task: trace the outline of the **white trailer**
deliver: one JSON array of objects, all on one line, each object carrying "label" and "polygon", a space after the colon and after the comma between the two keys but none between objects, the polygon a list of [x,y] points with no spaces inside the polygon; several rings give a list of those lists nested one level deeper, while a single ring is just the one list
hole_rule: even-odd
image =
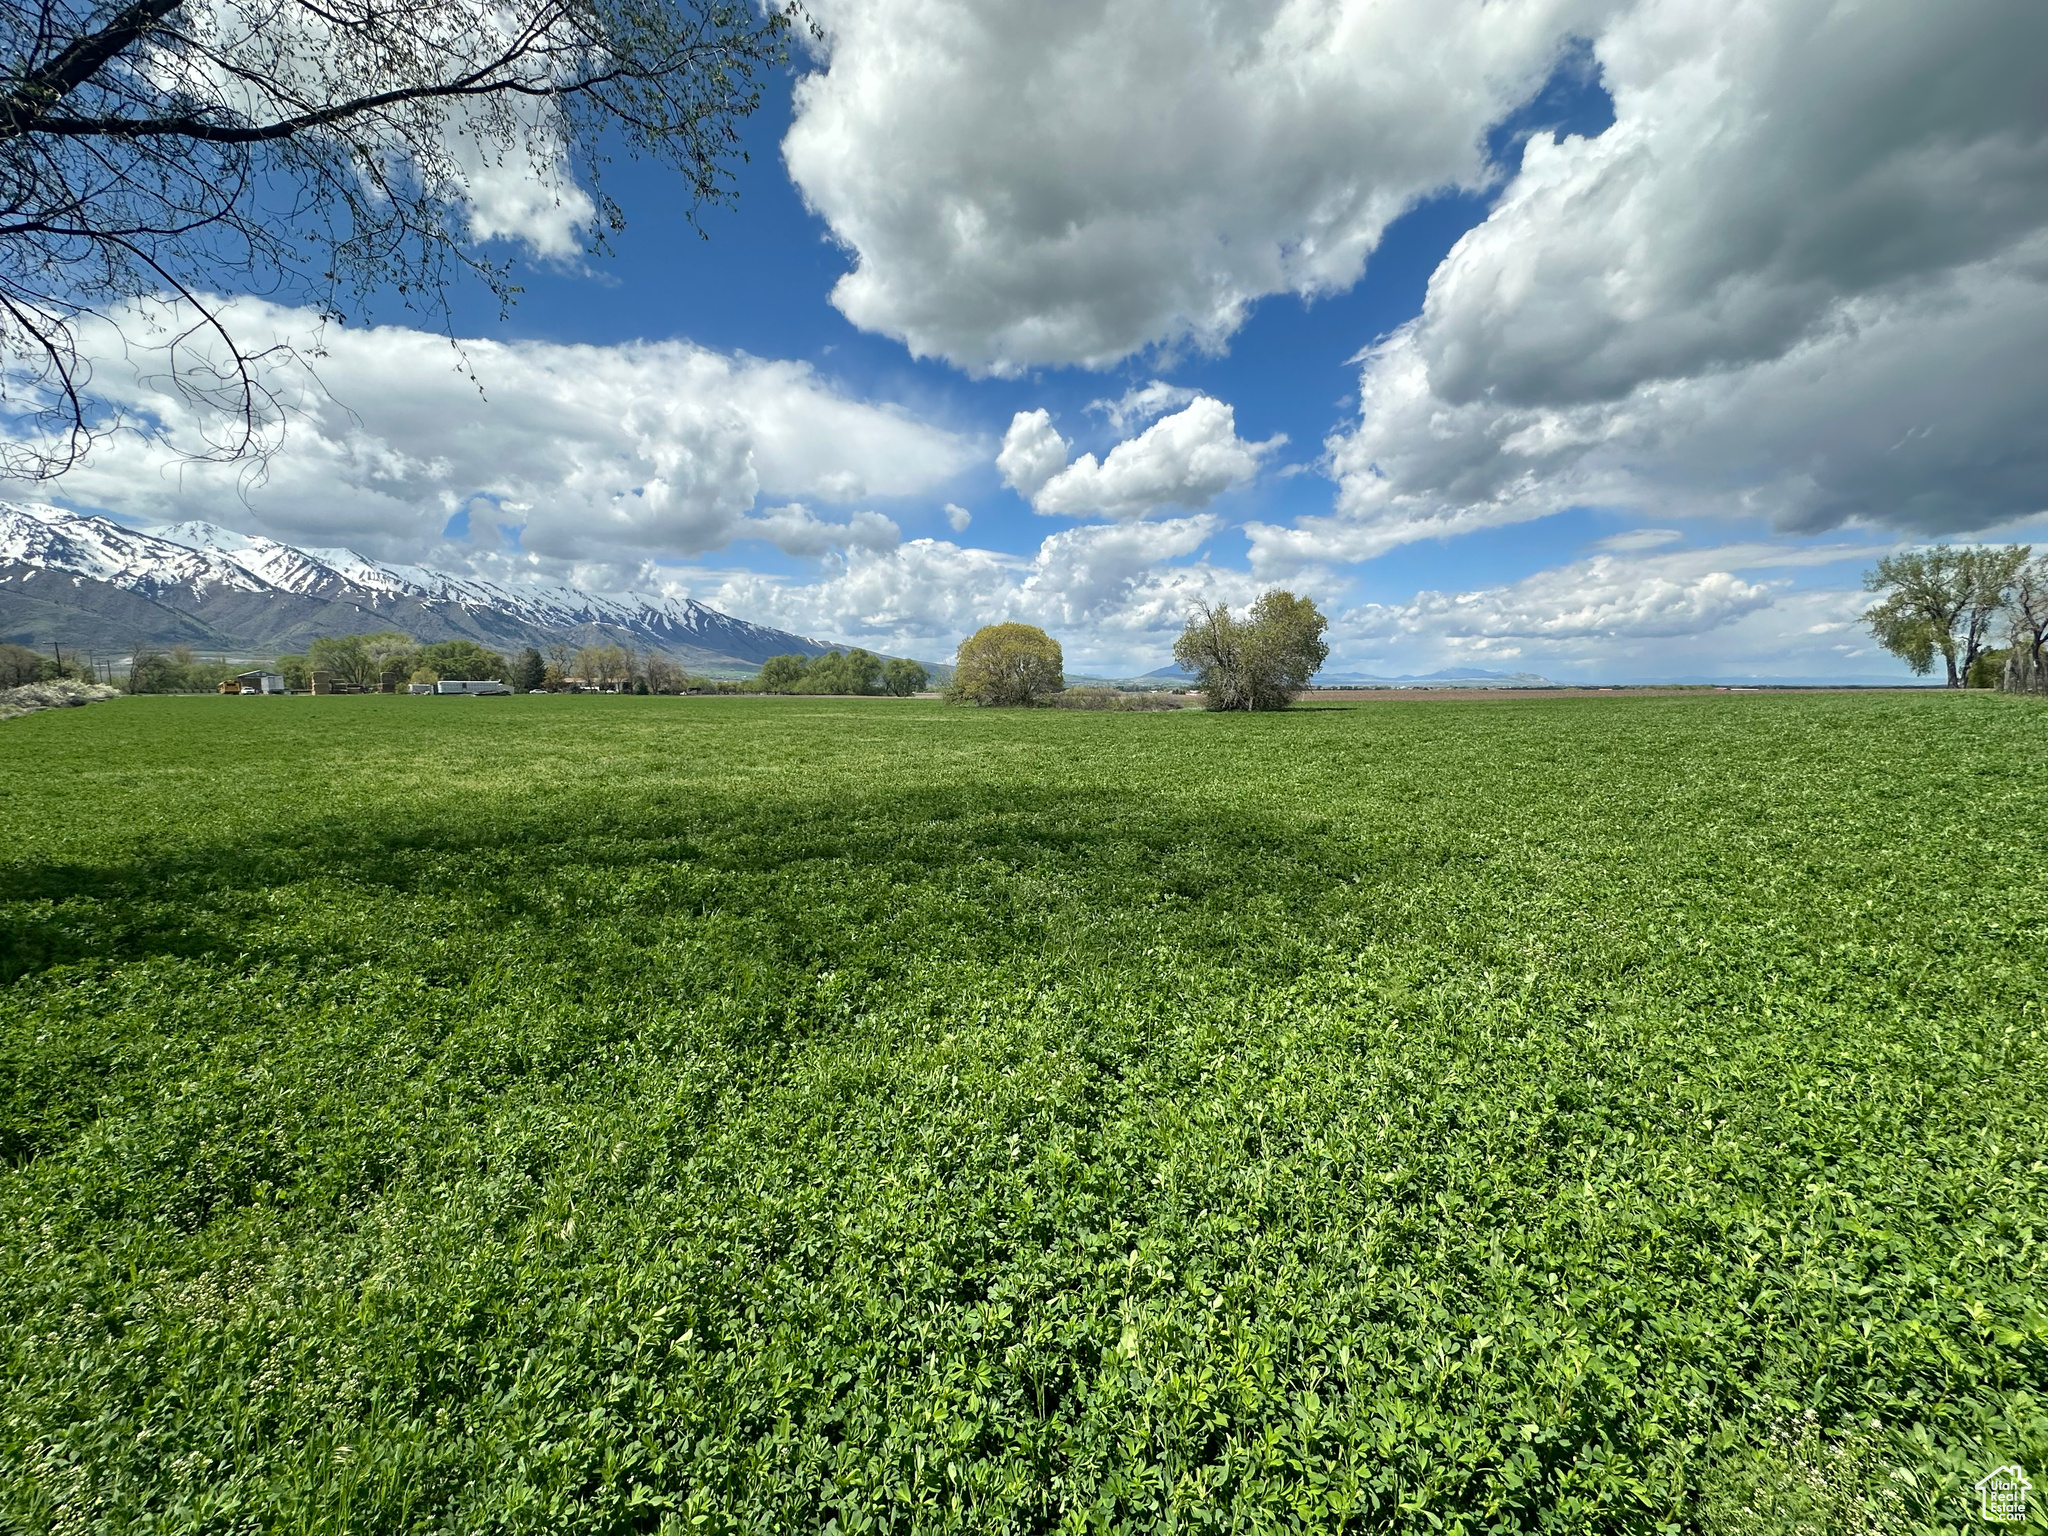
[{"label": "white trailer", "polygon": [[509,695],[514,691],[506,684],[497,680],[454,680],[442,679],[433,686],[436,694],[481,696],[486,695]]}]

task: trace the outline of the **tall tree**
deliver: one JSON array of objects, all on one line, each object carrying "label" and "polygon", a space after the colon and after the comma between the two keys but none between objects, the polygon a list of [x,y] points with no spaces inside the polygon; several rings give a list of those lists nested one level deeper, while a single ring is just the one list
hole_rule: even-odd
[{"label": "tall tree", "polygon": [[661,653],[650,650],[646,655],[644,673],[649,690],[658,694],[679,694],[685,692],[689,685],[688,674],[669,657]]},{"label": "tall tree", "polygon": [[197,453],[228,460],[260,451],[281,399],[263,380],[279,349],[239,330],[218,294],[240,290],[298,299],[337,321],[382,290],[446,322],[448,284],[468,273],[508,305],[516,292],[511,266],[477,253],[471,196],[480,178],[513,175],[560,202],[577,181],[598,191],[586,235],[596,249],[624,220],[596,178],[612,143],[680,170],[689,209],[731,199],[740,120],[757,105],[763,71],[782,57],[791,11],[730,0],[118,0],[0,0],[0,378],[18,429],[0,444],[0,471],[20,478],[59,475],[117,420],[91,399],[91,353],[147,330],[169,343],[169,379],[216,426]]},{"label": "tall tree", "polygon": [[419,664],[419,645],[411,637],[397,631],[386,631],[363,636],[364,648],[378,680],[391,673],[401,680],[409,677]]},{"label": "tall tree", "polygon": [[2048,692],[2048,550],[2022,563],[2015,572],[2008,604],[2010,651],[2003,686],[2029,692]]},{"label": "tall tree", "polygon": [[372,659],[363,636],[357,635],[315,638],[308,646],[309,669],[328,672],[334,681],[357,686],[370,686],[375,684],[379,675],[377,662]]},{"label": "tall tree", "polygon": [[440,642],[420,648],[417,657],[418,665],[445,680],[506,680],[510,671],[504,656],[467,639]]},{"label": "tall tree", "polygon": [[606,643],[586,646],[577,652],[574,661],[575,673],[586,681],[604,687],[615,687],[630,676],[630,664],[627,652],[619,645]]},{"label": "tall tree", "polygon": [[2027,546],[1953,546],[1945,544],[1922,550],[1904,550],[1884,557],[1864,578],[1865,589],[1884,596],[1863,615],[1877,641],[1921,675],[1931,672],[1937,654],[1944,660],[1947,687],[1960,688],[1983,649],[2018,574],[2031,552]]},{"label": "tall tree", "polygon": [[513,661],[511,683],[519,692],[528,693],[543,688],[546,681],[546,665],[538,648],[529,646]]},{"label": "tall tree", "polygon": [[772,693],[787,693],[796,691],[803,681],[809,666],[809,658],[798,654],[785,654],[770,657],[759,667],[758,682],[762,691]]},{"label": "tall tree", "polygon": [[1173,651],[1178,665],[1196,674],[1210,710],[1273,710],[1285,708],[1305,687],[1327,659],[1329,646],[1321,639],[1328,623],[1312,600],[1278,588],[1261,595],[1242,620],[1235,619],[1224,604],[1198,604]]}]

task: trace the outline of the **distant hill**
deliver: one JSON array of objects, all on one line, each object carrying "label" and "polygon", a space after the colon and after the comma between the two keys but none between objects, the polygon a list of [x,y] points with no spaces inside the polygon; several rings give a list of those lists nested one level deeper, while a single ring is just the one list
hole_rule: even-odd
[{"label": "distant hill", "polygon": [[137,532],[101,518],[0,501],[0,641],[125,654],[141,643],[261,656],[299,650],[315,636],[397,630],[426,643],[466,638],[500,651],[564,641],[578,645],[614,641],[657,650],[698,671],[750,671],[772,654],[824,654],[828,643],[738,619],[690,599],[638,595],[600,595],[553,583],[508,585],[411,566],[372,561],[347,549],[304,549],[194,521]]},{"label": "distant hill", "polygon": [[[1313,679],[1316,685],[1396,686],[1429,683],[1468,683],[1475,686],[1523,687],[1528,686],[1554,686],[1548,678],[1532,672],[1501,673],[1475,668],[1446,668],[1429,674],[1388,676],[1345,672],[1321,672]],[[1175,665],[1156,669],[1135,681],[1164,680],[1178,682],[1193,681],[1195,675]]]}]

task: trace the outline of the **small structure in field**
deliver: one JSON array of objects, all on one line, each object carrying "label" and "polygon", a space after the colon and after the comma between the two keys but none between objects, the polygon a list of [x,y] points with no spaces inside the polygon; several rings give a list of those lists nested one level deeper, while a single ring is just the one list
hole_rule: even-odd
[{"label": "small structure in field", "polygon": [[288,692],[283,674],[263,669],[257,669],[238,674],[233,680],[238,692],[248,694],[283,694]]},{"label": "small structure in field", "polygon": [[367,691],[364,685],[335,680],[331,671],[315,670],[310,675],[311,692],[316,695],[359,695]]},{"label": "small structure in field", "polygon": [[504,682],[496,680],[462,680],[444,679],[432,685],[436,694],[481,696],[488,695],[510,695],[513,690]]}]

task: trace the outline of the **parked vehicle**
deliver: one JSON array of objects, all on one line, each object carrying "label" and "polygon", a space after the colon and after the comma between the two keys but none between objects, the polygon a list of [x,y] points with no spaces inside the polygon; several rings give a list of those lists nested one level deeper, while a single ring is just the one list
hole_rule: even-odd
[{"label": "parked vehicle", "polygon": [[457,680],[443,679],[433,685],[435,693],[446,695],[510,695],[513,691],[506,683],[496,680]]}]

